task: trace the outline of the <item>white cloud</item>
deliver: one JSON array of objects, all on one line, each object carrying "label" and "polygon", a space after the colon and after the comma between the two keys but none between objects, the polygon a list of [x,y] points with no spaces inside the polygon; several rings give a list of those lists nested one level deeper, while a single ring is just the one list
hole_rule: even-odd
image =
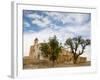
[{"label": "white cloud", "polygon": [[35,13],[31,14],[27,14],[26,16],[33,19],[34,17],[34,19],[37,18],[39,19],[43,17],[44,16],[41,16]]},{"label": "white cloud", "polygon": [[42,16],[44,15],[39,15],[35,13],[33,14],[28,14],[27,16],[30,18],[32,18],[32,24],[34,24],[38,25],[38,26],[43,28],[48,27],[48,25],[52,22],[48,19],[48,15],[47,17]]},{"label": "white cloud", "polygon": [[70,13],[70,15],[69,13],[67,17],[63,19],[63,23],[69,22],[75,24],[81,24],[88,19],[89,16],[87,14],[83,14],[75,13],[77,14]]},{"label": "white cloud", "polygon": [[69,31],[73,33],[77,36],[80,35],[84,37],[85,38],[90,38],[91,34],[91,27],[89,26],[91,26],[90,22],[84,25],[78,26],[65,26],[67,31]]},{"label": "white cloud", "polygon": [[86,14],[82,13],[84,14],[80,13],[68,13],[54,12],[46,12],[46,14],[56,20],[62,21],[64,25],[66,23],[78,24],[82,24],[83,22],[88,20],[89,18],[89,14]]},{"label": "white cloud", "polygon": [[55,20],[62,21],[62,23],[67,16],[67,13],[54,12],[47,12],[44,14],[46,14],[50,17]]},{"label": "white cloud", "polygon": [[50,20],[46,17],[42,18],[39,19],[37,18],[33,20],[32,19],[32,23],[38,25],[38,26],[43,28],[48,27],[48,25],[51,23]]}]

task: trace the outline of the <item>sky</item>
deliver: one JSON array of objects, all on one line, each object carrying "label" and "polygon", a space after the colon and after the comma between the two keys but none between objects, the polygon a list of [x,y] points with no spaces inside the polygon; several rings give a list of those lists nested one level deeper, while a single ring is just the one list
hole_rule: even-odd
[{"label": "sky", "polygon": [[[81,36],[85,39],[91,39],[91,14],[89,13],[83,13],[67,12],[59,12],[49,11],[45,11],[29,10],[23,10],[23,27],[24,43],[24,55],[28,55],[29,54],[29,50],[31,45],[34,45],[34,39],[37,38],[38,38],[40,43],[44,41],[48,41],[49,36],[50,37],[54,37],[52,36],[56,35],[59,41],[59,43],[60,41],[63,45],[64,43],[65,42],[67,38],[71,37],[72,39],[72,37]],[[86,51],[85,52],[84,56],[88,56],[89,60],[90,58],[90,47],[87,47]]]}]

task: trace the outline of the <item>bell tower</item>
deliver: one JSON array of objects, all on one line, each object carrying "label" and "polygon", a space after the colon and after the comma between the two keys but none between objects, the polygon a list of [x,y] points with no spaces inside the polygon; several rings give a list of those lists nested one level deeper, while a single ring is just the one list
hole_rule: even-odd
[{"label": "bell tower", "polygon": [[38,38],[35,38],[34,41],[34,59],[38,60],[36,59],[38,59],[38,53],[39,55],[38,50],[39,52],[38,43]]},{"label": "bell tower", "polygon": [[35,38],[34,41],[33,45],[31,45],[30,49],[29,56],[33,58],[33,59],[37,57],[38,44],[38,38]]},{"label": "bell tower", "polygon": [[35,46],[39,45],[38,44],[38,38],[35,38],[34,43]]}]

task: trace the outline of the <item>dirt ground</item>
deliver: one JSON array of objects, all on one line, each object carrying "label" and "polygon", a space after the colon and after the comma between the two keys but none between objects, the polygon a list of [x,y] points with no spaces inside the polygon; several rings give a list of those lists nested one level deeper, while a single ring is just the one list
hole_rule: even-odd
[{"label": "dirt ground", "polygon": [[56,64],[55,63],[53,67],[52,64],[46,64],[42,63],[34,64],[23,65],[23,69],[36,69],[49,68],[54,68],[67,67],[78,67],[87,66],[91,66],[91,62],[89,61],[88,61],[84,63],[72,64],[68,64],[62,63]]}]

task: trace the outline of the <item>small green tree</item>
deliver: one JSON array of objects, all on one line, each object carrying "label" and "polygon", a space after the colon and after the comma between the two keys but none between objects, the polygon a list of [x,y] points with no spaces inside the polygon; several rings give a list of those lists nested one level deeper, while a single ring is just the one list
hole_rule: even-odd
[{"label": "small green tree", "polygon": [[55,62],[58,58],[59,54],[61,51],[61,47],[62,47],[60,43],[58,41],[56,36],[54,36],[54,37],[49,39],[49,45],[51,50],[50,51],[50,59],[53,63],[53,67]]},{"label": "small green tree", "polygon": [[42,53],[42,54],[44,57],[48,57],[51,62],[52,60],[52,65],[54,68],[54,64],[58,57],[60,52],[61,52],[61,45],[58,41],[56,36],[52,37],[54,38],[50,38],[48,43],[42,43],[40,49]]},{"label": "small green tree", "polygon": [[86,47],[87,46],[91,44],[90,41],[91,43],[90,39],[84,39],[80,36],[77,36],[79,37],[69,38],[67,39],[65,43],[65,45],[69,47],[71,51],[72,55],[73,53],[73,59],[74,57],[73,61],[75,65],[76,64],[78,57],[83,54]]},{"label": "small green tree", "polygon": [[50,54],[49,47],[48,43],[41,43],[41,48],[40,46],[41,54],[45,57],[49,57]]}]

